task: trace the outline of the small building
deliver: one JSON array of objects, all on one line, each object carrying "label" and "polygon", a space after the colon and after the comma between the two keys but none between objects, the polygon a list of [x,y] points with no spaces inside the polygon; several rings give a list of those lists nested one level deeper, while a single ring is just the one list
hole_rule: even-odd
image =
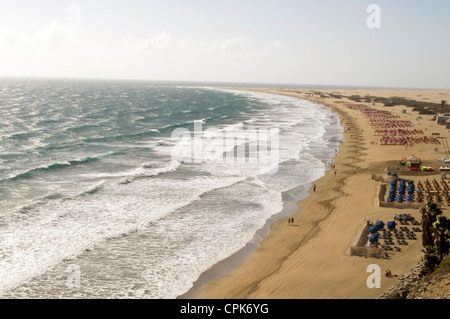
[{"label": "small building", "polygon": [[408,166],[410,170],[421,170],[421,166],[422,162],[421,159],[413,155],[408,159]]},{"label": "small building", "polygon": [[399,168],[397,167],[388,166],[387,168],[386,166],[385,172],[386,170],[386,175],[389,176],[390,176],[396,179],[398,178],[399,170]]},{"label": "small building", "polygon": [[447,121],[450,120],[450,117],[448,116],[437,116],[436,119],[436,124],[441,125],[446,125]]}]

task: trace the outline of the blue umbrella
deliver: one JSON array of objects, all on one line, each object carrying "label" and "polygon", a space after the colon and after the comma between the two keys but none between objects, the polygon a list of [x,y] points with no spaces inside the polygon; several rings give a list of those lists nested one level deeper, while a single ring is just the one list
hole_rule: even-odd
[{"label": "blue umbrella", "polygon": [[390,229],[394,229],[396,226],[396,222],[394,221],[391,221],[387,222],[387,227]]},{"label": "blue umbrella", "polygon": [[385,225],[384,222],[380,221],[379,221],[375,223],[375,225],[378,229],[382,229]]},{"label": "blue umbrella", "polygon": [[369,241],[373,243],[376,242],[378,242],[379,235],[377,234],[373,234],[375,235],[371,235],[369,238]]},{"label": "blue umbrella", "polygon": [[372,225],[369,229],[369,232],[372,234],[376,234],[374,233],[378,232],[378,228],[375,224],[373,227]]}]

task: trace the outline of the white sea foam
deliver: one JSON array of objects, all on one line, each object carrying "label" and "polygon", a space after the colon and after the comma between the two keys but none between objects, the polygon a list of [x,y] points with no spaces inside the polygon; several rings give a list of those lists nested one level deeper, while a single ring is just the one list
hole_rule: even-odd
[{"label": "white sea foam", "polygon": [[[292,98],[268,94],[207,88],[219,92],[227,92],[248,98],[256,105],[255,109],[243,111],[234,123],[210,125],[212,121],[203,121],[204,129],[215,129],[220,132],[238,132],[259,128],[276,128],[280,129],[279,169],[271,174],[262,174],[258,167],[242,163],[226,166],[212,160],[195,163],[181,163],[170,159],[177,140],[156,135],[129,144],[116,141],[95,142],[100,146],[134,151],[136,156],[129,160],[122,156],[110,159],[117,169],[80,170],[71,181],[87,187],[71,197],[62,199],[57,196],[29,207],[25,212],[8,215],[7,222],[1,223],[0,260],[0,290],[4,296],[46,297],[155,298],[174,298],[188,290],[201,273],[255,239],[255,232],[263,227],[268,219],[283,209],[282,193],[300,185],[310,183],[323,175],[325,168],[324,160],[331,151],[319,158],[318,150],[327,148],[326,127],[334,121],[327,109],[316,104]],[[76,291],[68,290],[60,278],[66,276],[67,267],[72,263],[81,266],[84,284]],[[233,149],[225,144],[215,156],[219,157]],[[249,141],[237,138],[238,146]]]},{"label": "white sea foam", "polygon": [[212,190],[231,185],[243,179],[241,178],[200,178],[185,180],[138,180],[129,185],[110,184],[108,187],[104,186],[102,191],[89,196],[80,197],[70,200],[61,200],[47,203],[36,208],[33,212],[33,218],[12,220],[2,230],[2,244],[0,253],[3,257],[0,261],[0,292],[11,288],[20,283],[44,272],[49,268],[67,258],[76,256],[85,249],[93,247],[106,239],[144,227],[150,222],[159,219],[177,209],[199,199],[200,195]]}]

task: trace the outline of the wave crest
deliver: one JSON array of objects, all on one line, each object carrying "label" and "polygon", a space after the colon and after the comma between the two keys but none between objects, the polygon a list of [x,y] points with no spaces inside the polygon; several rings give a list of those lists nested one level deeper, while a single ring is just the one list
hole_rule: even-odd
[{"label": "wave crest", "polygon": [[54,163],[44,167],[40,167],[31,169],[22,173],[20,173],[8,179],[14,181],[31,178],[41,173],[43,173],[58,170],[88,163],[93,162],[100,160],[100,157],[87,157],[80,160],[72,160],[65,162],[60,162]]}]

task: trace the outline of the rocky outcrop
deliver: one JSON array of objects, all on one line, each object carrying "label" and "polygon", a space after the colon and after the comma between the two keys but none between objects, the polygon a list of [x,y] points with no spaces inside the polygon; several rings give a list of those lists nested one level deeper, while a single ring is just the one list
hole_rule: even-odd
[{"label": "rocky outcrop", "polygon": [[450,299],[450,272],[432,272],[424,266],[422,262],[417,263],[419,264],[414,265],[410,271],[399,278],[396,284],[381,295],[380,299]]}]

